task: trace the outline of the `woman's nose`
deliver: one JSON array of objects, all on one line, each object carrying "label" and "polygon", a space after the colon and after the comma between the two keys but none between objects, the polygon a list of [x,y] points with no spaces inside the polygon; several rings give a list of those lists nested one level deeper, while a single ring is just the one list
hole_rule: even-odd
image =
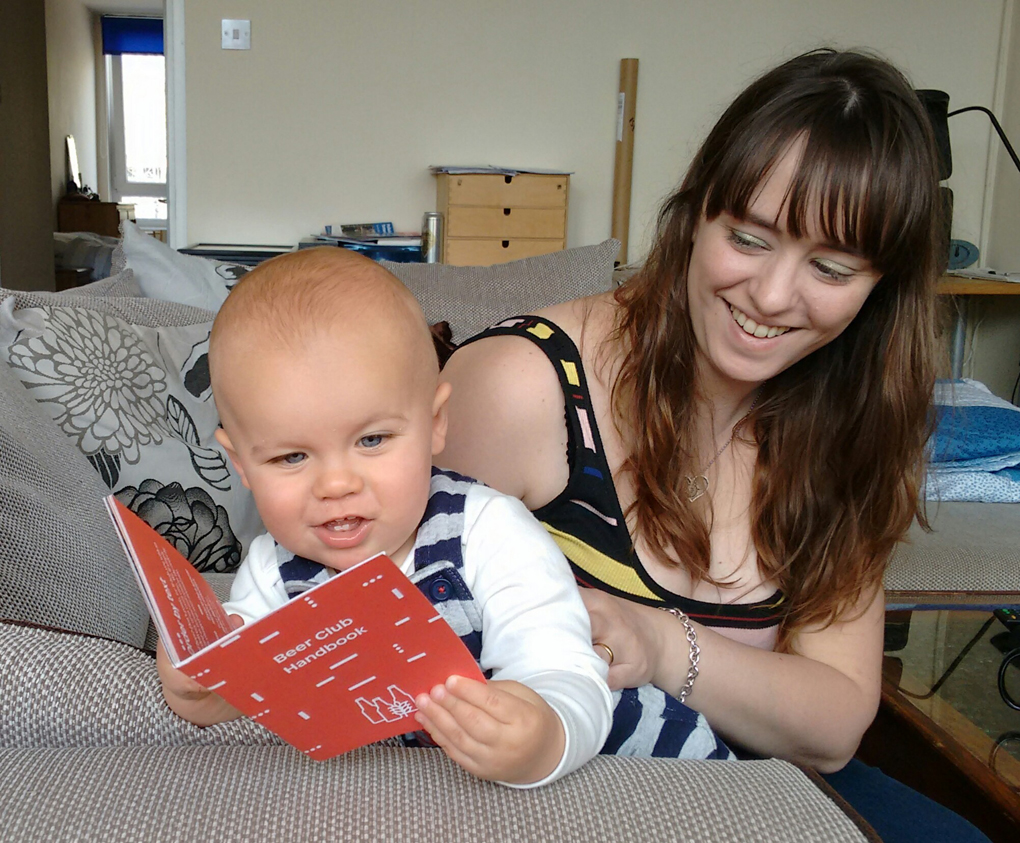
[{"label": "woman's nose", "polygon": [[799,266],[797,261],[778,255],[763,264],[759,272],[752,281],[749,291],[752,302],[761,316],[775,316],[788,311],[796,300]]}]

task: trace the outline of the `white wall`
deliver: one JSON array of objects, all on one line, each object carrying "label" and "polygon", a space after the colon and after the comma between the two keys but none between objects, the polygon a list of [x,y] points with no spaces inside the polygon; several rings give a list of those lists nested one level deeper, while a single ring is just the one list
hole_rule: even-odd
[{"label": "white wall", "polygon": [[[998,396],[1010,398],[1020,367],[1020,295],[971,297],[969,304],[970,340],[964,374],[982,381]],[[1020,174],[996,134],[990,141],[996,160],[994,175],[994,200],[991,207],[988,248],[980,262],[990,267],[1015,271],[1020,270]],[[1005,33],[1009,38],[1009,60],[1004,77],[1001,104],[981,103],[992,108],[1015,150],[1020,149],[1020,4],[1014,3]],[[958,121],[968,118],[987,121],[987,117],[980,114],[953,117],[950,127],[953,132]]]},{"label": "white wall", "polygon": [[64,195],[66,186],[65,137],[70,134],[75,138],[80,172],[86,184],[96,191],[98,181],[97,158],[96,50],[94,44],[92,13],[80,0],[45,0],[46,20],[47,66],[49,101],[50,152],[51,189],[54,206],[59,198]]},{"label": "white wall", "polygon": [[[631,227],[631,259],[645,252],[658,203],[679,178],[699,140],[732,96],[754,75],[785,57],[818,44],[871,47],[905,68],[916,86],[948,90],[952,106],[992,102],[1004,0],[900,0],[817,0],[633,0],[518,0],[513,4],[482,0],[339,2],[335,0],[186,0],[188,241],[293,243],[328,222],[391,219],[402,228],[417,228],[423,211],[435,208],[434,182],[426,168],[433,163],[487,163],[572,169],[569,246],[597,242],[609,235],[619,59],[640,58]],[[979,240],[989,128],[975,119],[953,125],[957,236]],[[219,23],[222,18],[248,18],[253,26],[251,51],[220,50]]]},{"label": "white wall", "polygon": [[[1020,173],[996,134],[990,139],[995,159],[994,180],[994,200],[991,208],[989,249],[981,263],[1008,270],[1020,268],[1020,178]],[[1009,60],[1003,72],[1001,104],[981,103],[995,112],[1003,129],[1015,151],[1020,147],[1020,4],[1013,2],[1010,11],[1011,17],[1004,31],[1004,37],[1008,38]],[[987,117],[981,113],[955,116],[951,122],[951,131],[956,128],[956,123],[967,118],[988,122]]]}]

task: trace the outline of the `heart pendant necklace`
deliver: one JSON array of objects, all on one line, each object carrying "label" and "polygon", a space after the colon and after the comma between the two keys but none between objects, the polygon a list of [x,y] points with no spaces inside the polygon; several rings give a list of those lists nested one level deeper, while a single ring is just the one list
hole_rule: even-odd
[{"label": "heart pendant necklace", "polygon": [[689,475],[685,475],[686,491],[688,499],[692,503],[701,497],[708,491],[709,483],[707,472],[715,462],[730,445],[735,434],[731,430],[731,435],[726,442],[709,462],[701,473],[695,476]]},{"label": "heart pendant necklace", "polygon": [[712,466],[731,444],[734,438],[737,427],[749,417],[755,406],[760,395],[760,390],[752,402],[746,414],[733,425],[730,436],[720,449],[716,453],[701,472],[696,475],[684,475],[687,499],[692,503],[707,493],[709,486],[708,471]]}]

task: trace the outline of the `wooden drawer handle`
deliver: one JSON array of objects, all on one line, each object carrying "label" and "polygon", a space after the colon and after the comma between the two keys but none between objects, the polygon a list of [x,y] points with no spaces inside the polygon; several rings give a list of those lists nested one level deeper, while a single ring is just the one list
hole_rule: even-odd
[{"label": "wooden drawer handle", "polygon": [[506,216],[510,216],[511,212],[511,208],[503,208],[503,215]]},{"label": "wooden drawer handle", "polygon": [[503,249],[509,248],[509,242],[510,241],[506,240],[501,241]]}]

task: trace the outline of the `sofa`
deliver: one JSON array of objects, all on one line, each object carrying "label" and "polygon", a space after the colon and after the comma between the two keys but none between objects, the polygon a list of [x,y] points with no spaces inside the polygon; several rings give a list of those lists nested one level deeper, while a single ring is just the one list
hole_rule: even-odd
[{"label": "sofa", "polygon": [[[140,592],[101,499],[111,492],[165,535],[223,594],[248,542],[261,529],[253,505],[212,436],[217,424],[204,352],[213,313],[244,269],[179,254],[127,224],[108,277],[64,294],[0,290],[0,724],[0,835],[5,841],[326,840],[577,841],[662,840],[863,841],[878,837],[816,774],[781,760],[706,762],[603,757],[544,789],[517,790],[471,778],[436,750],[374,745],[322,763],[311,760],[248,719],[203,729],[181,721],[164,705],[154,665],[154,636]],[[610,287],[618,243],[610,242],[488,268],[401,264],[389,267],[417,294],[431,323],[447,322],[455,342],[501,317]]]}]

